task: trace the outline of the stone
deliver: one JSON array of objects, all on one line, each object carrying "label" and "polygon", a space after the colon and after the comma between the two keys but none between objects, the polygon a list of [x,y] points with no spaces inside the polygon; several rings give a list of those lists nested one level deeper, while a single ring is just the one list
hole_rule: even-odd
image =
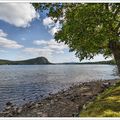
[{"label": "stone", "polygon": [[21,113],[22,112],[22,108],[18,108],[17,113]]},{"label": "stone", "polygon": [[43,95],[40,95],[40,97],[43,97]]},{"label": "stone", "polygon": [[53,104],[54,104],[54,100],[51,100],[50,103]]},{"label": "stone", "polygon": [[25,101],[27,99],[24,98],[23,100]]},{"label": "stone", "polygon": [[11,106],[8,106],[4,109],[6,110],[10,110],[11,108]]},{"label": "stone", "polygon": [[9,113],[5,116],[10,117],[14,116],[13,115],[12,113]]},{"label": "stone", "polygon": [[37,115],[40,117],[42,117],[43,113],[41,112],[37,112]]},{"label": "stone", "polygon": [[86,105],[84,103],[83,107],[84,111],[86,109]]},{"label": "stone", "polygon": [[59,101],[57,100],[59,99],[54,99],[55,102]]},{"label": "stone", "polygon": [[36,102],[35,107],[38,108],[39,106],[38,102],[37,104]]},{"label": "stone", "polygon": [[46,106],[50,106],[50,103],[46,103]]},{"label": "stone", "polygon": [[109,82],[105,82],[107,83],[103,83],[101,87],[104,88],[106,88],[110,86],[112,84]]},{"label": "stone", "polygon": [[11,106],[13,104],[11,102],[7,102],[6,105],[7,106]]},{"label": "stone", "polygon": [[48,117],[47,113],[43,113],[42,116],[43,117]]}]

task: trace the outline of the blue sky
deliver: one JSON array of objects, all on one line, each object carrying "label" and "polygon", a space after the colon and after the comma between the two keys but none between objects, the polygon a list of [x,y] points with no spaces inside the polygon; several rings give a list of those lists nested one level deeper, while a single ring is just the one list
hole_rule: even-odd
[{"label": "blue sky", "polygon": [[[17,60],[21,60],[26,59],[43,56],[47,58],[51,62],[57,62],[55,63],[62,62],[79,62],[79,59],[75,57],[75,54],[70,52],[68,46],[63,43],[59,43],[55,42],[54,37],[54,33],[58,31],[59,30],[58,25],[59,27],[59,23],[53,24],[53,22],[51,18],[46,16],[45,13],[39,14],[41,13],[37,13],[32,5],[28,3],[0,3],[0,59]],[[102,55],[98,55],[92,60],[90,61],[100,61],[104,60],[103,56]],[[83,60],[83,62],[89,61],[87,60]]]}]

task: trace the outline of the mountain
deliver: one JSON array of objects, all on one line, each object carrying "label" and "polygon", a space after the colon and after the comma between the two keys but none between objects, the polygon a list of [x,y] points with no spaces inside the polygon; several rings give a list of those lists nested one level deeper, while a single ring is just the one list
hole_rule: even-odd
[{"label": "mountain", "polygon": [[11,65],[32,65],[45,64],[52,64],[46,59],[48,58],[42,57],[38,57],[36,58],[30,59],[18,61],[2,60],[0,60],[0,65],[6,65],[4,64]]}]

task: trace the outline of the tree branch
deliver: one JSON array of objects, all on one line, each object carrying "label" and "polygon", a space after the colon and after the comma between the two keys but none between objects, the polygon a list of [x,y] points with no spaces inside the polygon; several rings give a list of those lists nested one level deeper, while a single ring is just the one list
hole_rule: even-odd
[{"label": "tree branch", "polygon": [[113,17],[114,19],[114,21],[117,15],[120,11],[120,5],[119,5],[116,10]]}]

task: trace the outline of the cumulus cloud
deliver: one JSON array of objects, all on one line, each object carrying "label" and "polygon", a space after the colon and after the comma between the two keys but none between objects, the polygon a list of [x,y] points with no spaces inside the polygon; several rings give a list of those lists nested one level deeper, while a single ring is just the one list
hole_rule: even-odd
[{"label": "cumulus cloud", "polygon": [[31,54],[31,55],[36,57],[37,56],[43,56],[49,58],[52,56],[53,50],[46,48],[25,48],[23,51],[29,54]]},{"label": "cumulus cloud", "polygon": [[51,17],[47,17],[43,19],[43,25],[47,27],[51,27],[54,23],[54,22]]},{"label": "cumulus cloud", "polygon": [[35,52],[46,52],[50,53],[54,51],[53,50],[45,48],[41,49],[43,48],[25,48],[24,51],[31,52],[32,54],[33,50],[35,55]]},{"label": "cumulus cloud", "polygon": [[0,37],[6,37],[7,35],[5,32],[4,33],[2,29],[0,29]]},{"label": "cumulus cloud", "polygon": [[44,48],[48,48],[54,50],[63,50],[68,48],[68,46],[61,42],[61,43],[56,42],[54,39],[52,39],[48,41],[44,40],[37,40],[33,41],[33,44],[42,46],[43,44]]},{"label": "cumulus cloud", "polygon": [[21,48],[24,47],[16,42],[17,41],[9,40],[9,39],[0,37],[0,46],[7,48]]},{"label": "cumulus cloud", "polygon": [[7,36],[7,35],[4,31],[0,29],[0,45],[1,47],[10,48],[21,48],[24,47],[16,42],[16,41],[8,39]]},{"label": "cumulus cloud", "polygon": [[47,44],[47,41],[43,40],[36,40],[32,42],[34,43],[32,44],[39,45],[43,45]]},{"label": "cumulus cloud", "polygon": [[49,30],[49,32],[52,36],[56,35],[54,34],[57,33],[60,29],[55,26]]},{"label": "cumulus cloud", "polygon": [[35,18],[38,18],[39,17],[38,12],[37,14],[33,6],[31,5],[33,4],[27,3],[1,3],[0,6],[0,20],[2,20],[17,27],[25,27],[29,26],[31,21]]},{"label": "cumulus cloud", "polygon": [[30,54],[34,56],[44,56],[48,58],[51,58],[53,55],[58,54],[63,54],[64,53],[64,49],[68,48],[67,45],[66,45],[63,43],[58,43],[53,39],[52,39],[48,41],[44,40],[37,40],[33,41],[33,44],[39,46],[39,48],[25,48],[23,51]]},{"label": "cumulus cloud", "polygon": [[60,30],[60,25],[59,21],[56,23],[54,23],[54,19],[53,21],[51,17],[47,17],[43,19],[43,25],[48,28],[48,31],[53,37],[55,34],[56,33]]}]

